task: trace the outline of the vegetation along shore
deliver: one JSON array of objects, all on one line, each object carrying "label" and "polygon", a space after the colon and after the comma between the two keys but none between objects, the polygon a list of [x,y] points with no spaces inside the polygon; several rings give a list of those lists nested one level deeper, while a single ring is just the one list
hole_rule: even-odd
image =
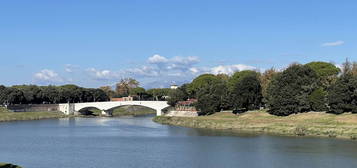
[{"label": "vegetation along shore", "polygon": [[263,110],[251,111],[241,114],[236,115],[232,113],[222,112],[206,116],[192,117],[178,117],[158,116],[153,119],[156,122],[163,124],[172,125],[195,128],[218,129],[242,132],[261,133],[273,134],[293,136],[316,136],[338,138],[353,139],[354,141],[357,137],[357,114],[345,113],[340,115],[330,114],[322,112],[311,112],[295,114],[283,117],[272,115]]},{"label": "vegetation along shore", "polygon": [[[154,118],[154,121],[164,124],[167,124],[199,128],[224,129],[228,129],[253,132],[260,132],[289,135],[308,136],[322,136],[357,139],[357,62],[351,62],[347,60],[340,68],[332,63],[322,62],[312,62],[305,64],[299,64],[295,63],[282,70],[269,69],[262,73],[258,71],[250,70],[240,71],[236,72],[231,75],[220,74],[216,75],[212,74],[204,74],[197,77],[190,83],[182,85],[177,89],[170,92],[169,99],[170,105],[174,106],[179,110],[183,101],[188,99],[195,99],[198,101],[193,105],[199,112],[201,116],[189,118],[190,117],[172,117],[164,116]],[[235,113],[224,113],[219,111],[230,111]],[[267,109],[263,111],[259,109]]]},{"label": "vegetation along shore", "polygon": [[0,110],[0,122],[9,121],[13,121],[32,120],[49,119],[52,118],[60,118],[67,117],[61,112],[11,112],[6,109],[1,107]]}]

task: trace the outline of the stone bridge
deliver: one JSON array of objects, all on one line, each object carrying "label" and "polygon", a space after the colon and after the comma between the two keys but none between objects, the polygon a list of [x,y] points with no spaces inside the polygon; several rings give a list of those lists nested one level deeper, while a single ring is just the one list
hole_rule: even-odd
[{"label": "stone bridge", "polygon": [[68,115],[75,114],[79,112],[80,110],[90,108],[96,108],[100,110],[101,110],[103,115],[110,115],[112,114],[112,110],[118,107],[123,106],[129,106],[131,105],[142,106],[150,108],[156,110],[157,117],[162,115],[162,110],[165,108],[169,107],[169,106],[166,101],[110,101],[108,102],[98,102],[78,103],[73,103],[59,104],[59,110],[64,113]]}]

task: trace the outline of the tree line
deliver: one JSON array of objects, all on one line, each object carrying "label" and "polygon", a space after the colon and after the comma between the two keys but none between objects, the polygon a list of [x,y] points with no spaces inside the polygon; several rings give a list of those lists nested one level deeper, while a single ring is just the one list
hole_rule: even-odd
[{"label": "tree line", "polygon": [[55,86],[51,85],[47,86],[27,85],[15,85],[10,87],[6,87],[0,84],[0,105],[21,104],[47,104],[70,103],[91,102],[108,101],[112,98],[124,97],[131,96],[136,100],[164,100],[166,99],[170,89],[168,88],[155,88],[146,90],[139,86],[139,82],[132,78],[125,78],[118,82],[113,90],[111,86],[105,86],[98,88],[85,88],[81,87],[71,84],[59,86]]},{"label": "tree line", "polygon": [[185,100],[188,98],[194,98],[198,100],[195,106],[202,114],[210,114],[224,110],[233,110],[236,112],[241,112],[263,108],[266,108],[270,114],[281,116],[312,111],[326,111],[331,113],[340,114],[346,112],[350,112],[357,113],[357,63],[346,60],[341,69],[331,63],[325,62],[311,62],[307,64],[299,64],[295,63],[283,70],[279,71],[273,68],[269,69],[262,73],[256,71],[248,70],[236,72],[232,75],[218,74],[220,75],[206,74],[200,75],[191,82],[169,92],[169,103],[174,106],[179,101]]},{"label": "tree line", "polygon": [[4,105],[15,104],[50,104],[65,103],[70,102],[68,103],[88,102],[107,101],[110,99],[107,95],[103,90],[94,88],[84,88],[74,85],[68,84],[70,85],[56,86],[48,86],[26,85],[17,85],[9,87],[0,86],[0,104]]}]

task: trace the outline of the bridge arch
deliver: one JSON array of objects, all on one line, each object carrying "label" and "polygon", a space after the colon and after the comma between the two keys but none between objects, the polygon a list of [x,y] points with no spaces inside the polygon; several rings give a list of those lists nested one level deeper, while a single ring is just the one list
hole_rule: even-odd
[{"label": "bridge arch", "polygon": [[92,106],[87,106],[89,107],[84,107],[78,110],[77,113],[77,114],[88,115],[94,115],[92,111],[92,114],[90,110],[92,109],[96,109],[100,111],[101,113],[102,110],[96,107]]}]

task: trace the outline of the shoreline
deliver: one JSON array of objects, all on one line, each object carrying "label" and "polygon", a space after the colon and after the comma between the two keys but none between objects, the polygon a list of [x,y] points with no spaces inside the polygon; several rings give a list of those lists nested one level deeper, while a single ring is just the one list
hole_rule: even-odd
[{"label": "shoreline", "polygon": [[57,111],[45,112],[11,112],[6,109],[2,108],[0,108],[0,122],[24,121],[38,120],[51,119],[67,118],[78,117],[88,118],[105,117],[116,117],[133,116],[133,117],[146,115],[155,114],[155,112],[142,110],[130,112],[122,111],[117,112],[112,115],[114,116],[105,116],[98,113],[98,116],[97,114],[93,115],[66,115],[61,112]]},{"label": "shoreline", "polygon": [[313,112],[297,114],[283,117],[275,116],[269,114],[265,111],[252,111],[237,115],[230,113],[218,113],[209,116],[189,117],[176,117],[158,116],[153,118],[153,121],[161,124],[203,129],[220,130],[228,130],[240,133],[265,134],[282,136],[317,137],[322,137],[357,140],[357,114],[345,114],[339,115],[329,114],[322,112]]}]

